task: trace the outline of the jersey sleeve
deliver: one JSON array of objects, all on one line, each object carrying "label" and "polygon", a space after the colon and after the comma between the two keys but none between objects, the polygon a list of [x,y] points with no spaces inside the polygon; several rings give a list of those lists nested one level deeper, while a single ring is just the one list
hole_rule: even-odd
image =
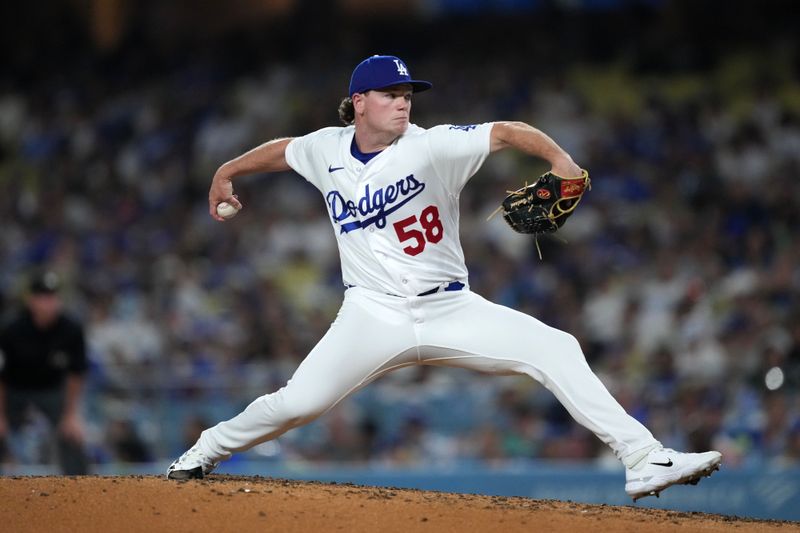
[{"label": "jersey sleeve", "polygon": [[285,158],[288,165],[295,171],[319,189],[321,185],[317,173],[316,168],[319,164],[319,159],[321,156],[322,144],[326,137],[330,139],[332,131],[340,128],[323,128],[323,129],[292,139],[286,147],[285,152]]},{"label": "jersey sleeve", "polygon": [[445,183],[448,189],[454,194],[458,194],[467,182],[477,171],[481,166],[490,152],[492,122],[473,125],[440,125],[428,130],[428,142],[432,164],[438,175]]}]

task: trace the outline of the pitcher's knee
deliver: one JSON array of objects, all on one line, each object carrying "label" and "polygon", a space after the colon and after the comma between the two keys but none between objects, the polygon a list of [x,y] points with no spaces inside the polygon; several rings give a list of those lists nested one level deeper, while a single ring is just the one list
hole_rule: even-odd
[{"label": "pitcher's knee", "polygon": [[304,425],[311,422],[320,416],[324,411],[324,409],[312,408],[308,406],[297,406],[287,410],[284,414],[285,426],[294,427]]},{"label": "pitcher's knee", "polygon": [[273,424],[282,427],[292,428],[311,422],[322,414],[329,407],[321,402],[306,398],[300,398],[286,393],[284,388],[274,393],[260,397],[253,403],[261,403],[260,408],[264,410],[268,417],[273,419]]}]

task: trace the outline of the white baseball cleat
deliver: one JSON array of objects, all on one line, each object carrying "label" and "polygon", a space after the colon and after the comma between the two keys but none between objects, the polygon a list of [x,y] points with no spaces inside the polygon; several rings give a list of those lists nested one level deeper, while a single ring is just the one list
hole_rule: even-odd
[{"label": "white baseball cleat", "polygon": [[683,453],[667,448],[660,448],[652,451],[634,467],[626,469],[626,493],[632,497],[634,502],[638,499],[647,496],[654,495],[658,497],[660,492],[669,487],[676,484],[696,484],[704,477],[710,476],[713,472],[719,469],[722,457],[720,452],[712,451],[701,453]]},{"label": "white baseball cleat", "polygon": [[179,458],[171,464],[167,471],[167,479],[179,480],[202,479],[204,476],[210,473],[219,465],[207,459],[204,454],[200,451],[199,446],[195,444]]}]

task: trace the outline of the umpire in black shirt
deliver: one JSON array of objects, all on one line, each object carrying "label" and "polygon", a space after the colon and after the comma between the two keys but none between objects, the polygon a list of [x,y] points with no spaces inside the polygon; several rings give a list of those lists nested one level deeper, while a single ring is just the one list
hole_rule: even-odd
[{"label": "umpire in black shirt", "polygon": [[44,272],[34,276],[31,281],[23,310],[0,330],[0,454],[6,449],[5,442],[8,432],[20,429],[29,406],[38,409],[57,430],[59,461],[63,473],[71,475],[87,474],[87,461],[83,448],[83,426],[79,411],[79,405],[87,364],[83,326],[63,313],[60,292],[60,280],[55,272]]}]

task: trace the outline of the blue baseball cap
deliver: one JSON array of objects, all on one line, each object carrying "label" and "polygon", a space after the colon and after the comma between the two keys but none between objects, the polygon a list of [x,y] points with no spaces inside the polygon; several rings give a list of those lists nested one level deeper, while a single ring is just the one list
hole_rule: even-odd
[{"label": "blue baseball cap", "polygon": [[369,90],[378,89],[405,83],[410,84],[415,93],[431,89],[432,85],[429,81],[415,80],[411,79],[410,73],[404,62],[395,56],[383,55],[375,55],[363,60],[354,70],[351,77],[348,96],[351,96],[356,93],[362,93]]}]

